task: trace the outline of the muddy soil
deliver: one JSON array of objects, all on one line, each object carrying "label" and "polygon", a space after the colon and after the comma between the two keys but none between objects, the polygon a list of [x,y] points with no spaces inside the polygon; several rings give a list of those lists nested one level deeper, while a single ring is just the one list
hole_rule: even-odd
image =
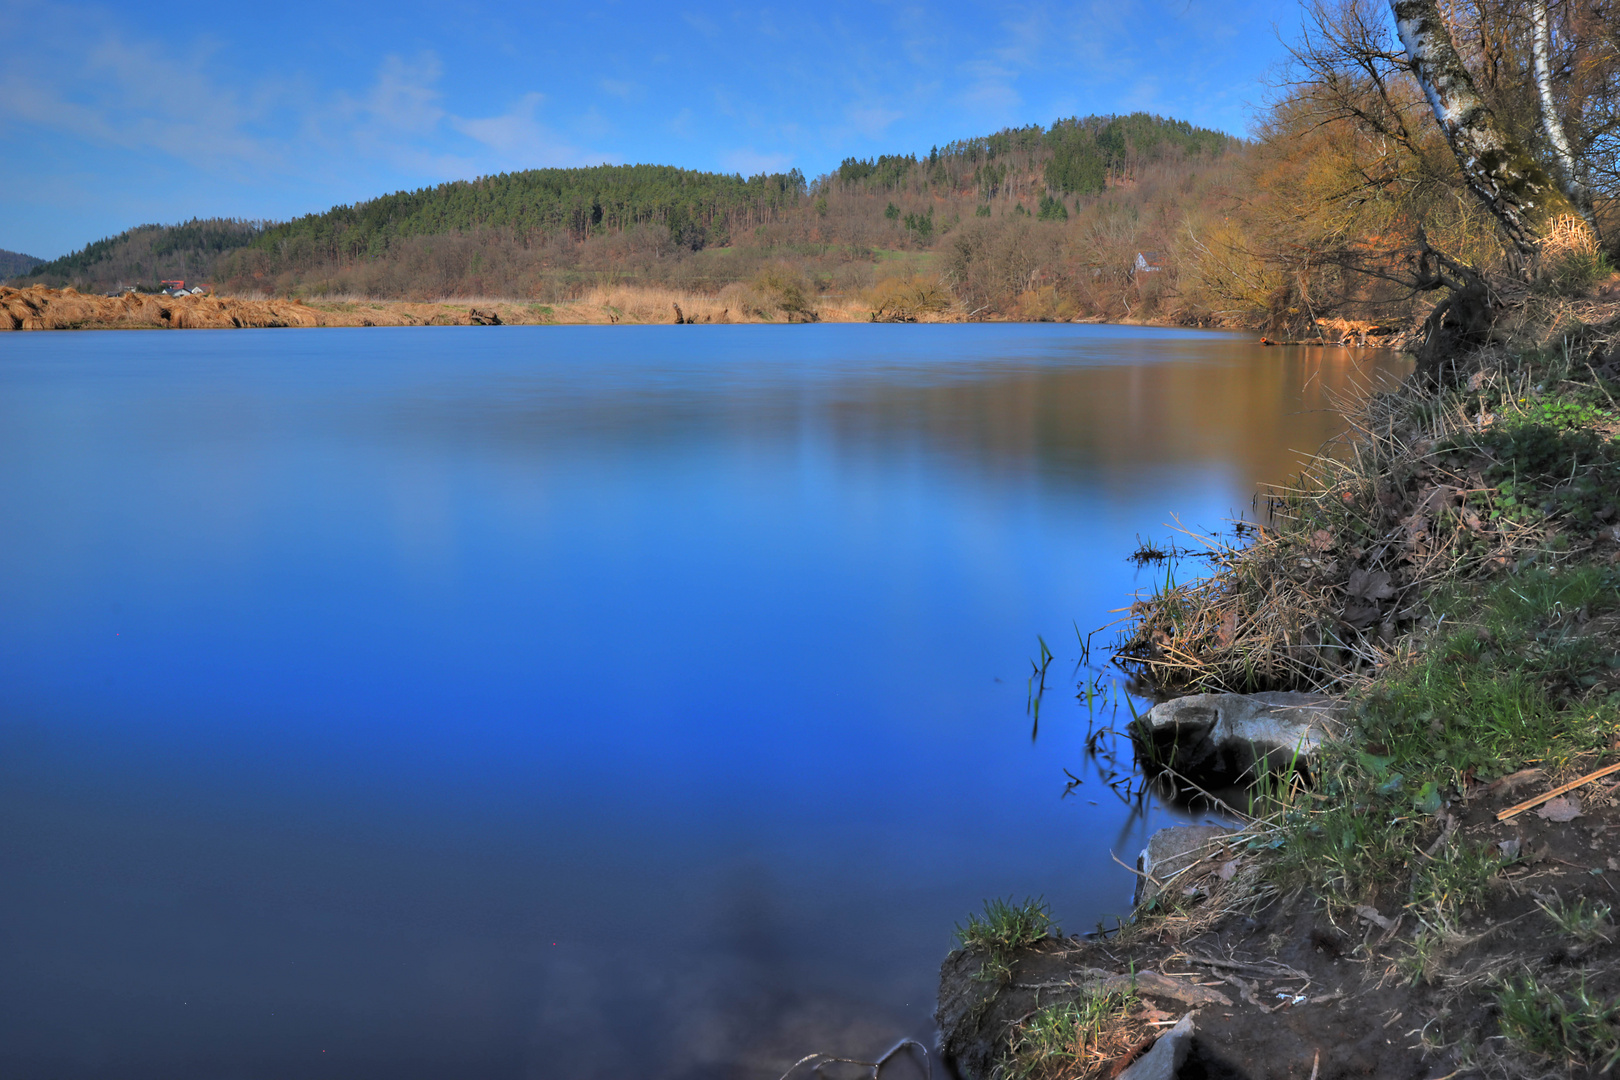
[{"label": "muddy soil", "polygon": [[[1077,996],[1088,972],[1137,973],[1143,1008],[1173,1018],[1195,1009],[1196,1039],[1182,1080],[1295,1080],[1364,1077],[1423,1080],[1440,1078],[1597,1075],[1559,1061],[1516,1056],[1499,1033],[1495,993],[1501,982],[1530,975],[1545,985],[1571,987],[1583,980],[1592,996],[1611,1001],[1620,991],[1620,950],[1612,922],[1605,940],[1577,942],[1542,909],[1583,899],[1620,908],[1620,809],[1603,781],[1577,793],[1581,817],[1553,821],[1530,810],[1504,823],[1495,819],[1503,805],[1551,788],[1544,780],[1514,790],[1501,790],[1451,808],[1424,844],[1440,856],[1444,844],[1492,845],[1504,861],[1483,902],[1453,928],[1425,927],[1405,909],[1405,897],[1386,896],[1361,906],[1300,892],[1280,895],[1261,878],[1230,874],[1233,860],[1264,858],[1219,849],[1177,883],[1187,902],[1167,913],[1150,915],[1109,939],[1052,938],[1018,955],[1001,983],[979,980],[984,954],[957,950],[943,964],[938,1016],[945,1053],[968,1080],[991,1076],[1016,1025],[1044,1006]],[[1129,1053],[1077,1076],[1116,1076],[1134,1054]],[[1196,994],[1221,993],[1227,1002],[1196,1004]],[[1211,917],[1209,907],[1231,911]]]}]

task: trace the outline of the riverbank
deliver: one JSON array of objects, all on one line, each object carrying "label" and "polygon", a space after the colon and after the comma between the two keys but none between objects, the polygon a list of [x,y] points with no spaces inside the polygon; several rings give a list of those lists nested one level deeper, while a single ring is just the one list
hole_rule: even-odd
[{"label": "riverbank", "polygon": [[[465,299],[413,302],[358,298],[288,299],[127,293],[109,297],[35,285],[22,289],[0,286],[0,330],[137,329],[197,329],[410,326],[734,324],[810,322],[887,322],[940,323],[981,321],[924,284],[886,289],[872,296],[802,298],[762,295],[751,289],[711,295],[645,287],[615,286],[595,289],[579,299],[548,304],[508,299]],[[1320,321],[1313,338],[1276,344],[1319,345],[1377,345],[1389,342],[1394,329],[1367,322],[1333,319]],[[1117,325],[1187,326],[1180,321],[1127,319]],[[1094,325],[1106,320],[1087,317],[1070,320]],[[1243,329],[1236,326],[1202,326],[1211,329]]]},{"label": "riverbank", "polygon": [[[1620,949],[1612,909],[1620,904],[1620,782],[1620,670],[1620,309],[1598,297],[1521,312],[1501,341],[1364,403],[1353,439],[1322,456],[1291,490],[1273,492],[1274,520],[1241,548],[1216,546],[1213,573],[1140,599],[1118,653],[1125,666],[1169,696],[1198,692],[1323,691],[1343,701],[1347,731],[1313,762],[1286,760],[1252,787],[1229,835],[1191,837],[1190,853],[1168,870],[1140,867],[1159,894],[1115,933],[1083,940],[1055,935],[1038,903],[975,919],[943,970],[939,1018],[946,1047],[968,1076],[1111,1077],[1185,1014],[1194,1013],[1184,1076],[1594,1076],[1620,1062]],[[1166,796],[1195,780],[1151,753],[1144,765]]]},{"label": "riverbank", "polygon": [[669,324],[908,321],[913,322],[962,321],[948,310],[884,312],[860,301],[781,305],[748,298],[712,297],[666,290],[621,288],[598,289],[579,300],[550,304],[494,299],[418,302],[357,299],[296,300],[129,293],[107,297],[33,285],[27,289],[0,288],[0,330],[119,329],[208,329],[309,327]]}]

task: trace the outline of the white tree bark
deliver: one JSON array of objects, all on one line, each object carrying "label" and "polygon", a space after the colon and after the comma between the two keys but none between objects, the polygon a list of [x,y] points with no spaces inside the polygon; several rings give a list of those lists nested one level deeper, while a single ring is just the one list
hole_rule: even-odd
[{"label": "white tree bark", "polygon": [[1527,260],[1534,258],[1536,228],[1554,214],[1569,212],[1573,206],[1550,176],[1499,123],[1480,94],[1456,50],[1434,0],[1390,0],[1396,27],[1412,68],[1470,188],[1499,220],[1518,253]]},{"label": "white tree bark", "polygon": [[1590,193],[1581,179],[1576,159],[1569,142],[1552,91],[1550,17],[1546,0],[1534,0],[1531,7],[1533,65],[1543,131],[1551,147],[1562,190],[1589,225],[1594,225]]}]

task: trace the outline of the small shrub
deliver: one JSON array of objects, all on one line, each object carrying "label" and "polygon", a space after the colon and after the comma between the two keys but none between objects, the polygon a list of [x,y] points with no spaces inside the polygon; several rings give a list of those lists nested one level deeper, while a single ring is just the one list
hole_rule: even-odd
[{"label": "small shrub", "polygon": [[880,280],[866,296],[872,321],[913,321],[924,315],[942,313],[950,307],[951,299],[936,275],[911,275]]},{"label": "small shrub", "polygon": [[1069,321],[1078,313],[1078,308],[1073,299],[1061,293],[1052,285],[1024,291],[1018,298],[1014,310],[1015,317],[1023,320],[1036,322]]},{"label": "small shrub", "polygon": [[808,320],[815,319],[814,307],[811,301],[814,291],[813,285],[800,270],[786,263],[775,263],[761,269],[755,276],[751,284],[762,315],[783,314],[791,321],[796,317]]}]

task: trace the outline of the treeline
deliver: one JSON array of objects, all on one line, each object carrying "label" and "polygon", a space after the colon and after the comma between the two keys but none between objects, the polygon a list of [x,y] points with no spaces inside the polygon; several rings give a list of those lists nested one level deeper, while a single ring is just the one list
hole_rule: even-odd
[{"label": "treeline", "polygon": [[729,244],[731,229],[750,229],[802,204],[806,191],[805,177],[798,171],[747,178],[652,165],[604,166],[591,168],[541,169],[454,182],[339,207],[267,229],[250,245],[260,251],[328,254],[336,260],[385,257],[391,245],[406,238],[473,232],[503,232],[526,236],[564,234],[578,240],[655,223],[665,229],[676,243],[693,250]]},{"label": "treeline", "polygon": [[130,285],[156,292],[163,280],[177,279],[195,283],[213,279],[221,256],[251,243],[264,229],[264,223],[226,219],[194,219],[174,226],[143,225],[92,243],[78,251],[49,262],[38,262],[28,272],[28,281],[59,287],[68,285],[98,292]]},{"label": "treeline", "polygon": [[835,172],[817,183],[822,190],[956,195],[975,193],[986,202],[1003,194],[1009,176],[1020,177],[1037,171],[1048,195],[1099,194],[1111,183],[1132,180],[1142,165],[1170,160],[1212,160],[1242,144],[1228,134],[1149,114],[1059,119],[1048,129],[1038,125],[1009,129],[987,136],[957,141],[933,148],[925,159],[912,155],[881,156],[874,159],[846,158]]},{"label": "treeline", "polygon": [[0,281],[26,274],[45,261],[26,254],[0,249]]}]

